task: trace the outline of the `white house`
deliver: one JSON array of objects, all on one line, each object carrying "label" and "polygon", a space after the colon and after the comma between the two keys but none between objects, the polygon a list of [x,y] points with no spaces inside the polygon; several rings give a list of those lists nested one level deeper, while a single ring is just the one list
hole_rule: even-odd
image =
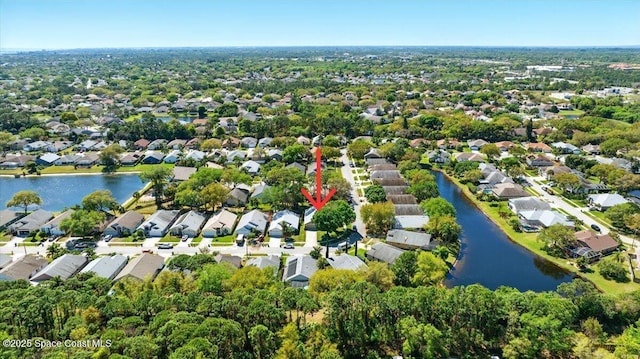
[{"label": "white house", "polygon": [[66,233],[60,229],[60,224],[64,219],[69,218],[74,211],[72,210],[67,210],[41,226],[40,228],[41,232],[43,232],[49,235],[57,236],[61,236]]},{"label": "white house", "polygon": [[588,196],[588,201],[590,205],[601,211],[604,211],[616,205],[625,203],[630,202],[622,196],[616,193],[607,193],[605,194],[593,194]]},{"label": "white house", "polygon": [[318,270],[317,261],[310,256],[306,255],[301,256],[291,256],[287,258],[283,274],[283,281],[290,284],[292,287],[299,288],[303,288],[308,286],[311,276]]},{"label": "white house", "polygon": [[167,163],[176,163],[180,158],[182,154],[181,151],[177,150],[172,150],[166,157],[165,155],[164,162]]},{"label": "white house", "polygon": [[283,237],[283,226],[287,225],[296,233],[298,232],[299,228],[300,217],[295,213],[288,210],[284,210],[276,213],[273,217],[268,230],[269,236],[278,238]]},{"label": "white house", "polygon": [[202,236],[207,238],[211,237],[224,236],[229,234],[233,232],[234,225],[237,219],[237,215],[227,210],[223,209],[211,217],[204,226],[202,230]]},{"label": "white house", "polygon": [[167,232],[171,225],[179,214],[179,210],[160,210],[156,212],[138,227],[140,229],[144,232],[147,237],[163,237]]},{"label": "white house", "polygon": [[186,235],[192,238],[197,236],[205,220],[205,216],[195,211],[190,211],[185,213],[178,218],[170,229],[170,233],[176,236],[181,236]]},{"label": "white house", "polygon": [[267,227],[268,219],[267,215],[255,209],[247,213],[242,216],[236,228],[236,234],[243,234],[247,235],[253,231],[256,231],[260,233],[263,233]]}]

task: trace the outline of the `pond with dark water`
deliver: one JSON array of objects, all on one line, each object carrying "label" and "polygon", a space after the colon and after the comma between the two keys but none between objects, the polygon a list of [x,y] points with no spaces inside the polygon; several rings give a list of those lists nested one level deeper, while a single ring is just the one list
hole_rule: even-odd
[{"label": "pond with dark water", "polygon": [[456,265],[448,274],[445,283],[447,287],[473,284],[478,283],[490,289],[495,289],[501,286],[508,286],[524,291],[528,290],[539,291],[555,290],[559,284],[570,281],[574,278],[573,274],[559,267],[547,260],[530,252],[526,249],[510,240],[506,234],[466,197],[460,188],[441,173],[433,171],[442,197],[454,205],[457,213],[457,222],[462,228],[460,253]]}]

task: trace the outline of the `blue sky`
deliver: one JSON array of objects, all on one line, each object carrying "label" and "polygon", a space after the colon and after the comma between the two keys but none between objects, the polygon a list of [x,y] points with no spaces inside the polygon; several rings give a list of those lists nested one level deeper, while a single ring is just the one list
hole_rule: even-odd
[{"label": "blue sky", "polygon": [[273,46],[338,46],[361,45],[422,46],[617,46],[640,45],[640,0],[501,0],[444,0],[440,1],[420,0],[299,0],[295,1],[263,0],[208,1],[88,0],[0,0],[0,49],[53,49],[121,47]]}]

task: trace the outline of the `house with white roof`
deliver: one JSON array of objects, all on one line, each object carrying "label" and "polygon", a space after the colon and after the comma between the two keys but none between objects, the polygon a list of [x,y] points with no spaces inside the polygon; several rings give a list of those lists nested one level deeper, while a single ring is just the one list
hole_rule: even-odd
[{"label": "house with white roof", "polygon": [[146,221],[141,224],[138,228],[144,232],[147,237],[162,237],[166,234],[170,227],[177,217],[180,211],[177,210],[159,210],[149,217]]},{"label": "house with white roof", "polygon": [[174,222],[173,226],[169,230],[172,235],[180,237],[186,235],[191,238],[196,237],[199,233],[202,226],[205,220],[205,216],[195,211],[190,211],[183,214]]},{"label": "house with white roof", "polygon": [[289,226],[295,232],[293,233],[298,233],[299,229],[299,225],[300,219],[299,215],[291,211],[287,210],[283,210],[276,213],[273,217],[270,224],[268,231],[270,237],[280,238],[283,237],[283,226]]},{"label": "house with white roof", "polygon": [[49,280],[55,277],[59,277],[64,280],[68,279],[76,273],[86,265],[88,261],[87,257],[80,255],[75,255],[67,253],[57,258],[30,279],[33,282],[39,282]]},{"label": "house with white roof", "polygon": [[109,279],[113,279],[126,265],[129,259],[125,256],[120,254],[115,255],[111,256],[100,257],[93,260],[86,265],[79,273],[94,273],[96,276]]},{"label": "house with white roof", "polygon": [[172,150],[171,152],[164,157],[164,162],[167,163],[175,163],[179,160],[182,155],[182,152],[179,150]]},{"label": "house with white roof", "polygon": [[589,204],[594,208],[601,211],[605,211],[610,208],[616,205],[625,203],[629,202],[626,198],[616,193],[605,193],[601,194],[596,194],[588,195],[587,199]]},{"label": "house with white roof", "polygon": [[261,233],[264,233],[267,227],[268,219],[267,215],[260,211],[255,209],[247,213],[242,216],[236,228],[236,234],[243,234],[248,235],[253,231]]},{"label": "house with white roof", "polygon": [[358,257],[350,255],[345,254],[341,254],[341,255],[329,258],[328,261],[330,266],[334,269],[359,270],[368,266],[364,262]]},{"label": "house with white roof", "polygon": [[208,220],[204,226],[202,230],[202,236],[207,238],[211,237],[224,236],[229,234],[233,232],[234,225],[237,219],[237,215],[225,209],[222,209]]},{"label": "house with white roof", "polygon": [[541,228],[546,228],[555,224],[560,224],[566,227],[570,227],[571,228],[575,227],[575,223],[571,221],[563,214],[559,212],[552,210],[537,210],[527,210],[519,212],[518,215],[522,222],[525,226]]}]

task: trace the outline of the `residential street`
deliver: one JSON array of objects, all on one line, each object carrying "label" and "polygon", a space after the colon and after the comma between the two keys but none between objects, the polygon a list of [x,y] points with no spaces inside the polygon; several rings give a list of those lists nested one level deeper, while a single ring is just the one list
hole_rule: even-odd
[{"label": "residential street", "polygon": [[342,170],[342,175],[352,186],[352,196],[355,202],[354,210],[356,214],[356,220],[355,224],[359,232],[363,238],[366,237],[366,227],[364,223],[360,214],[360,208],[362,204],[366,203],[366,200],[363,196],[362,203],[360,197],[357,192],[357,185],[353,175],[353,169],[349,165],[349,160],[346,149],[343,149],[341,159],[342,165],[341,172]]}]

